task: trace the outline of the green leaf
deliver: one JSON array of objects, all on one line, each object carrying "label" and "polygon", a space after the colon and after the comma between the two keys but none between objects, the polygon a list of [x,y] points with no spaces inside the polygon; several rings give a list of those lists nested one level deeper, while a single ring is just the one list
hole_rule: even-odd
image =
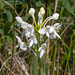
[{"label": "green leaf", "polygon": [[40,1],[38,1],[34,4],[38,7],[44,6],[43,7],[46,5]]},{"label": "green leaf", "polygon": [[5,10],[3,13],[3,18],[8,21],[11,22],[12,22],[12,15],[10,11]]},{"label": "green leaf", "polygon": [[0,32],[3,36],[4,35],[4,31],[1,29],[0,28]]},{"label": "green leaf", "polygon": [[75,26],[75,24],[69,23],[61,23],[64,25],[68,25]]},{"label": "green leaf", "polygon": [[67,0],[62,0],[62,2],[65,8],[73,15],[75,15],[75,14],[71,6],[70,5],[69,1]]},{"label": "green leaf", "polygon": [[3,4],[2,0],[0,0],[0,9],[3,9],[4,7],[4,2]]},{"label": "green leaf", "polygon": [[[18,0],[16,1],[16,5],[22,5],[20,4],[30,3],[28,1]],[[6,1],[12,5],[14,5],[14,0],[8,0]],[[6,5],[7,5],[7,4],[6,3]]]},{"label": "green leaf", "polygon": [[69,19],[66,17],[61,17],[61,19]]},{"label": "green leaf", "polygon": [[7,35],[6,38],[7,38],[7,42],[10,44],[13,44],[13,41],[11,37]]}]

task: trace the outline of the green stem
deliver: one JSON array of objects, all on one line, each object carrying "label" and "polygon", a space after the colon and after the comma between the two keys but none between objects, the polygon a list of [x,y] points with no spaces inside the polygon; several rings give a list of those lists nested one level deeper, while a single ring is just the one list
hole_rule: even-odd
[{"label": "green stem", "polygon": [[[34,53],[33,58],[33,75],[38,75],[38,58]],[[35,49],[37,49],[37,45],[35,45]]]},{"label": "green stem", "polygon": [[40,75],[44,75],[43,72],[42,60],[42,59],[39,58],[39,62],[40,68]]},{"label": "green stem", "polygon": [[36,57],[34,53],[33,60],[33,75],[38,75],[38,58],[37,55]]},{"label": "green stem", "polygon": [[45,75],[47,75],[47,71],[46,62],[46,54],[44,54],[44,67]]}]

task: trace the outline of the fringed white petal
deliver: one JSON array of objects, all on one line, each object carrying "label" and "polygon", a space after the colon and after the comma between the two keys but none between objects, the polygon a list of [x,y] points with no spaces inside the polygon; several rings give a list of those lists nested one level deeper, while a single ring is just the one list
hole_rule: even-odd
[{"label": "fringed white petal", "polygon": [[34,43],[37,44],[38,43],[36,38],[34,38]]},{"label": "fringed white petal", "polygon": [[41,50],[40,54],[40,58],[44,55],[45,51],[46,50]]},{"label": "fringed white petal", "polygon": [[16,18],[17,22],[22,23],[22,18],[18,16]]},{"label": "fringed white petal", "polygon": [[27,47],[24,42],[21,42],[20,45],[20,49],[25,50],[23,51],[27,50]]},{"label": "fringed white petal", "polygon": [[39,29],[39,33],[41,34],[45,34],[45,28],[41,28],[43,29]]},{"label": "fringed white petal", "polygon": [[58,38],[62,39],[61,38],[54,29],[54,33]]},{"label": "fringed white petal", "polygon": [[19,38],[21,37],[16,36],[16,38],[17,38],[19,43],[21,43],[23,41]]},{"label": "fringed white petal", "polygon": [[33,44],[33,40],[31,40],[29,44],[29,46],[30,48]]},{"label": "fringed white petal", "polygon": [[49,39],[49,34],[50,33],[46,32],[46,35]]}]

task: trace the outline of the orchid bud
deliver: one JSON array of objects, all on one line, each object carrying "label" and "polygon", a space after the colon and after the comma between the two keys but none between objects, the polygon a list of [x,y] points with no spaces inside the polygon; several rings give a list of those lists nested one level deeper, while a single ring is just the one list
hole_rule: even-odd
[{"label": "orchid bud", "polygon": [[29,13],[31,16],[34,16],[35,10],[34,8],[30,8]]},{"label": "orchid bud", "polygon": [[43,7],[41,7],[40,10],[40,14],[43,15],[45,14],[45,11]]},{"label": "orchid bud", "polygon": [[18,16],[16,18],[17,22],[22,23],[22,18]]},{"label": "orchid bud", "polygon": [[53,17],[54,20],[57,20],[59,16],[59,14],[58,13],[54,13],[52,17]]}]

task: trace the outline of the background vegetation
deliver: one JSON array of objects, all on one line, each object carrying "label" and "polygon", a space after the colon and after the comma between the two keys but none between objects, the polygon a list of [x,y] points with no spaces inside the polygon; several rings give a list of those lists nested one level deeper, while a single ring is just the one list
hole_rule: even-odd
[{"label": "background vegetation", "polygon": [[[17,27],[17,23],[15,19],[15,16],[21,16],[23,20],[29,22],[27,23],[32,23],[32,19],[30,15],[28,13],[29,9],[32,7],[36,9],[36,13],[35,14],[36,20],[38,20],[38,15],[37,15],[40,8],[40,7],[44,7],[46,11],[46,13],[44,17],[45,18],[51,15],[56,12],[60,14],[59,20],[50,22],[47,24],[51,25],[55,22],[57,22],[61,23],[62,26],[60,31],[60,35],[62,39],[65,43],[64,43],[58,39],[54,40],[49,40],[47,46],[46,55],[46,59],[43,59],[42,57],[42,65],[44,68],[43,73],[44,71],[44,75],[75,75],[75,1],[73,0],[0,0],[0,69],[0,75],[23,75],[27,74],[33,75],[33,65],[35,65],[37,64],[32,62],[34,62],[33,57],[34,57],[32,52],[30,50],[25,52],[14,48],[16,44],[16,41],[15,36],[17,35],[21,35],[22,33],[22,29],[19,27]],[[38,75],[42,75],[40,73],[40,65],[38,65]],[[37,71],[36,74],[34,75],[37,75]],[[39,61],[38,63],[40,63]]]}]

